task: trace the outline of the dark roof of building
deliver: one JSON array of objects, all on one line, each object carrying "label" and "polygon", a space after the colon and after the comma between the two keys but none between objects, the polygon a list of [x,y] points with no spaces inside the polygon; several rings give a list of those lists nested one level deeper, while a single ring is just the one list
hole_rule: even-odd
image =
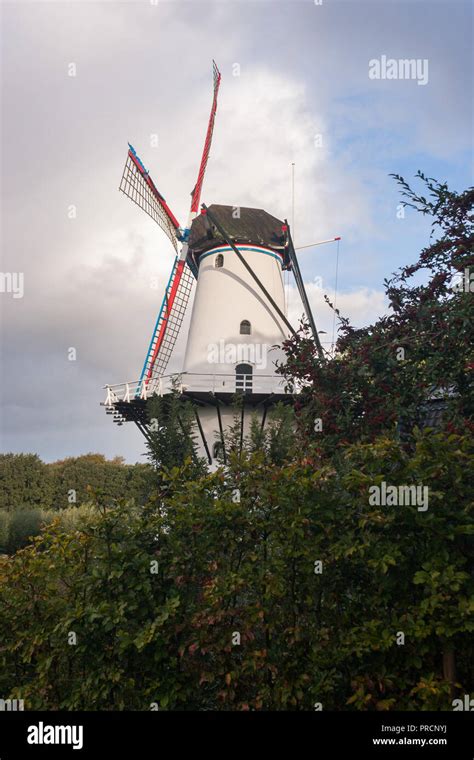
[{"label": "dark roof of building", "polygon": [[[286,245],[282,228],[283,222],[261,209],[213,204],[208,209],[225,231],[232,241],[250,243],[262,245],[282,251]],[[189,241],[189,247],[195,256],[222,243],[223,239],[214,227],[206,221],[205,216],[201,214],[192,222]],[[236,208],[239,212],[239,216],[236,215]]]}]

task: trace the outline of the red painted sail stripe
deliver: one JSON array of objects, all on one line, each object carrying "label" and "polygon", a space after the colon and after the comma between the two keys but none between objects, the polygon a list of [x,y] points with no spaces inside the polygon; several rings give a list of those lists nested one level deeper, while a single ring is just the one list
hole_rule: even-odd
[{"label": "red painted sail stripe", "polygon": [[198,175],[198,179],[192,195],[191,212],[196,213],[198,212],[203,181],[211,146],[214,125],[217,106],[217,97],[221,79],[221,75],[216,66],[215,73],[214,94],[210,117],[201,162]]},{"label": "red painted sail stripe", "polygon": [[166,332],[168,321],[176,295],[181,278],[183,270],[185,264],[185,260],[178,260],[175,275],[171,286],[163,318],[151,360],[147,375],[147,381],[149,380],[152,374],[153,368]]}]

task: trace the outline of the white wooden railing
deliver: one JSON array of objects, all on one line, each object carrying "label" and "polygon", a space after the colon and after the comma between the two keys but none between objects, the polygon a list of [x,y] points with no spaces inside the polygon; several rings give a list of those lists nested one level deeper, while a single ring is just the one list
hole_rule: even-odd
[{"label": "white wooden railing", "polygon": [[[219,374],[180,373],[172,375],[165,375],[156,380],[150,381],[148,385],[143,381],[136,380],[118,384],[104,386],[106,393],[106,398],[102,405],[111,407],[118,402],[128,403],[136,399],[145,400],[155,394],[160,395],[170,392],[174,384],[180,392],[189,391],[206,392],[236,393],[236,374]],[[254,374],[245,376],[245,387],[253,393],[284,393],[285,382],[283,378],[273,374],[269,375]]]}]

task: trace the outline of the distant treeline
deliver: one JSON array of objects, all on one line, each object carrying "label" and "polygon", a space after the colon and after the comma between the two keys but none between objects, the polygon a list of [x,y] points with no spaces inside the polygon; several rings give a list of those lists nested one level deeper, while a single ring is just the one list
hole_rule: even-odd
[{"label": "distant treeline", "polygon": [[120,499],[132,500],[137,504],[144,504],[149,497],[153,481],[153,467],[148,464],[128,465],[120,456],[108,461],[102,454],[91,453],[78,457],[68,458],[51,463],[44,463],[36,454],[0,454],[0,552],[12,552],[26,543],[27,537],[39,533],[41,525],[51,521],[59,515],[62,522],[73,524],[76,516],[91,503],[113,503]]}]

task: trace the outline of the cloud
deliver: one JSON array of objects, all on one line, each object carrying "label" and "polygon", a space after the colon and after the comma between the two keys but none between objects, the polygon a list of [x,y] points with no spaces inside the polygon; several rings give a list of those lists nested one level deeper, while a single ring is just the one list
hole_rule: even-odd
[{"label": "cloud", "polygon": [[[335,304],[342,317],[348,318],[353,326],[357,328],[372,324],[379,318],[388,312],[388,303],[384,291],[367,288],[362,288],[347,292],[338,292],[336,298],[333,290],[319,283],[312,282],[304,284],[318,332],[322,332],[321,341],[328,349],[337,337],[338,320],[334,318],[334,313],[323,298],[326,294],[331,302]],[[286,287],[289,320],[293,327],[297,327],[304,311],[296,286],[292,284]]]}]

